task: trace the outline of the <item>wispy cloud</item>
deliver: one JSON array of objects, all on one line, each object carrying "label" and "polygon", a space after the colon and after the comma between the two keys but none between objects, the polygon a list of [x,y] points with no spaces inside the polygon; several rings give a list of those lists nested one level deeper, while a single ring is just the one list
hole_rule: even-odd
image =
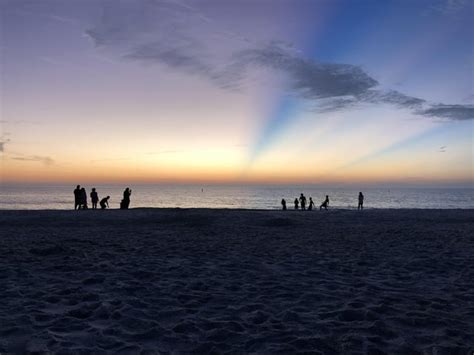
[{"label": "wispy cloud", "polygon": [[426,12],[428,14],[433,13],[431,14],[451,15],[455,15],[469,7],[470,3],[472,7],[472,0],[437,0],[432,3],[429,7]]},{"label": "wispy cloud", "polygon": [[[410,110],[414,114],[448,120],[461,120],[474,119],[474,107],[470,105],[454,105],[439,103],[430,103],[421,98],[410,96],[395,90],[382,90],[376,80],[360,67],[344,63],[323,63],[305,57],[301,52],[279,42],[259,44],[246,40],[227,31],[219,30],[213,21],[192,7],[175,1],[143,0],[131,2],[114,1],[105,5],[101,23],[85,32],[96,45],[111,50],[124,59],[164,65],[177,70],[206,78],[222,88],[234,90],[243,86],[251,70],[267,70],[281,73],[288,78],[289,85],[287,89],[291,95],[314,101],[321,111],[331,111],[349,108],[361,104],[387,104]],[[461,5],[462,0],[453,0],[445,6],[453,9]],[[226,41],[215,41],[215,33],[225,37]]]},{"label": "wispy cloud", "polygon": [[50,165],[54,164],[54,160],[51,157],[47,156],[30,155],[27,155],[23,156],[17,156],[10,158],[13,160],[29,162],[39,162],[44,164],[45,165]]},{"label": "wispy cloud", "polygon": [[145,153],[145,155],[157,155],[172,154],[176,154],[186,152],[183,150],[161,150],[163,151],[149,152]]},{"label": "wispy cloud", "polygon": [[427,108],[416,112],[416,113],[427,116],[455,120],[467,120],[474,119],[474,105],[451,105],[439,104],[435,104]]}]

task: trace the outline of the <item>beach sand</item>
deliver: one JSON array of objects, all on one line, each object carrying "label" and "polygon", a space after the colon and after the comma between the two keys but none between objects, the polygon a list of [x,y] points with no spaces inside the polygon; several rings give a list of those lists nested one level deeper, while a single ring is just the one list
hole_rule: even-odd
[{"label": "beach sand", "polygon": [[299,353],[471,354],[474,350],[474,210],[382,210],[276,211],[181,209],[135,209],[126,211],[0,211],[0,353],[41,353],[45,352],[84,353],[99,352],[122,353]]}]

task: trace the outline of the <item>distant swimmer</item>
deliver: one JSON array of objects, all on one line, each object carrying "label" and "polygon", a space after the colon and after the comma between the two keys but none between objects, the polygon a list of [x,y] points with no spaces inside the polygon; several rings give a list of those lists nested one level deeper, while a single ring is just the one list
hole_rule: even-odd
[{"label": "distant swimmer", "polygon": [[282,210],[287,210],[286,201],[287,200],[283,199],[281,200]]},{"label": "distant swimmer", "polygon": [[299,209],[299,203],[298,198],[295,198],[294,203],[294,209],[297,210]]},{"label": "distant swimmer", "polygon": [[308,210],[312,210],[315,205],[312,199],[312,197],[310,197],[309,200]]},{"label": "distant swimmer", "polygon": [[302,192],[299,199],[300,199],[301,210],[306,210],[306,198]]},{"label": "distant swimmer", "polygon": [[74,204],[74,208],[75,210],[80,209],[81,203],[81,189],[80,185],[77,185],[73,192],[74,192],[74,200],[75,200]]},{"label": "distant swimmer", "polygon": [[329,198],[327,194],[326,197],[324,201],[320,206],[320,211],[323,208],[325,208],[326,211],[328,208],[329,202]]},{"label": "distant swimmer", "polygon": [[364,194],[363,196],[362,192],[359,192],[358,201],[358,210],[362,210],[363,208],[364,198]]},{"label": "distant swimmer", "polygon": [[109,206],[108,200],[110,199],[110,196],[106,196],[108,197],[103,198],[100,202],[101,209],[105,209],[110,207]]},{"label": "distant swimmer", "polygon": [[92,190],[90,194],[92,205],[92,209],[97,209],[97,204],[99,201],[98,193],[97,193],[95,188],[92,188]]}]

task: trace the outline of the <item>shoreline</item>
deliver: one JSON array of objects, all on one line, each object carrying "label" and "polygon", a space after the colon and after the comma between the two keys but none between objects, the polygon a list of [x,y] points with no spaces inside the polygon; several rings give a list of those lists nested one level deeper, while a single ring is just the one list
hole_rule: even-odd
[{"label": "shoreline", "polygon": [[4,209],[0,208],[0,213],[5,212],[64,212],[69,211],[73,212],[90,211],[98,211],[102,212],[107,211],[145,211],[149,210],[164,211],[180,210],[199,211],[248,211],[269,212],[282,211],[280,212],[290,213],[295,212],[306,213],[338,211],[358,211],[362,213],[365,211],[442,211],[474,211],[474,207],[464,208],[428,208],[424,207],[414,208],[391,208],[369,207],[364,207],[364,209],[360,211],[356,207],[345,207],[347,208],[340,207],[328,208],[328,210],[320,210],[319,207],[312,210],[296,210],[289,207],[285,212],[281,208],[269,209],[245,208],[233,208],[219,207],[215,208],[207,207],[132,207],[125,210],[118,208],[109,208],[102,211],[99,207],[95,210],[91,208],[85,210],[63,209]]}]

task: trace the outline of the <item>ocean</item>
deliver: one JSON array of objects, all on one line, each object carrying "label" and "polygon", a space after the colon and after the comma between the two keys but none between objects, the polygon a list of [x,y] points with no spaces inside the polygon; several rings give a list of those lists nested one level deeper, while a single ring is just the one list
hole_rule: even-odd
[{"label": "ocean", "polygon": [[[347,187],[294,186],[210,185],[131,185],[132,193],[130,207],[193,208],[233,208],[256,209],[281,209],[281,198],[286,199],[288,208],[293,209],[293,200],[303,192],[307,198],[312,197],[318,209],[327,194],[330,199],[330,208],[339,208],[348,209],[357,208],[358,194],[361,190],[365,197],[364,208],[396,208],[461,209],[474,208],[474,188],[368,188],[360,189]],[[73,192],[75,185],[12,185],[2,184],[0,190],[0,209],[73,209],[74,203]],[[100,198],[107,196],[111,196],[109,203],[111,208],[118,208],[126,185],[84,185],[89,196],[92,187],[96,188]]]}]

